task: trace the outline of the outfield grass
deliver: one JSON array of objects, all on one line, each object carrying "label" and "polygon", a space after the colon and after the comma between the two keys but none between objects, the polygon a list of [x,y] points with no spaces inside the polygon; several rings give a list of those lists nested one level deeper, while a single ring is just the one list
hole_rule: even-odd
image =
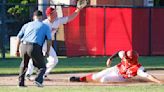
[{"label": "outfield grass", "polygon": [[146,86],[140,85],[142,86],[46,86],[43,88],[38,88],[34,86],[29,87],[25,88],[20,88],[13,86],[5,87],[7,86],[1,86],[0,88],[0,92],[163,92],[164,88],[164,86],[160,85],[152,85]]},{"label": "outfield grass", "polygon": [[[74,57],[70,58],[64,57],[59,57],[59,62],[57,66],[53,69],[52,73],[62,73],[79,72],[83,72],[98,71],[104,69],[106,67],[105,64],[108,57]],[[19,70],[19,66],[21,61],[21,58],[9,58],[5,59],[0,59],[0,74],[18,74]],[[164,69],[164,56],[157,56],[147,57],[143,56],[139,58],[140,63],[147,69]],[[118,63],[119,61],[119,59],[117,58],[112,62],[112,66]]]}]

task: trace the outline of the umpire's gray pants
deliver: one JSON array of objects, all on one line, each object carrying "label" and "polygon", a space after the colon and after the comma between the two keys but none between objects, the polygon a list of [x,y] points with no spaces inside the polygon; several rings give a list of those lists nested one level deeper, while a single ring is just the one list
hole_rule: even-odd
[{"label": "umpire's gray pants", "polygon": [[34,66],[38,68],[38,72],[36,77],[35,80],[36,81],[40,83],[43,83],[43,76],[46,70],[45,60],[43,56],[42,49],[43,48],[39,45],[34,43],[27,43],[26,41],[26,43],[27,44],[21,43],[20,48],[22,60],[22,62],[20,66],[19,80],[19,84],[23,84],[24,85],[25,74],[27,70],[28,66],[29,59],[32,58]]}]

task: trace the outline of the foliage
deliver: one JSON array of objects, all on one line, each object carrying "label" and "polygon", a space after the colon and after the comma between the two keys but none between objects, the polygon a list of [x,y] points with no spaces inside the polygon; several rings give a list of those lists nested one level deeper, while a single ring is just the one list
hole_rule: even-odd
[{"label": "foliage", "polygon": [[160,4],[159,5],[160,1],[161,0],[155,0],[154,2],[155,6],[159,6]]},{"label": "foliage", "polygon": [[16,4],[13,6],[9,6],[9,7],[7,12],[17,18],[22,20],[23,19],[28,17],[29,15],[29,11],[30,7],[26,5],[31,3],[35,4],[37,0],[8,0],[8,3],[11,4]]}]

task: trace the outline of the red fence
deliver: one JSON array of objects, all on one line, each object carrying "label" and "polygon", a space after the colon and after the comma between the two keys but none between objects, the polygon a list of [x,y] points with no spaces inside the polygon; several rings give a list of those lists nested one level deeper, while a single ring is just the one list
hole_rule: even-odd
[{"label": "red fence", "polygon": [[[91,56],[100,55],[110,55],[119,50],[125,50],[132,49],[137,50],[140,54],[141,55],[164,55],[164,40],[163,42],[164,37],[163,35],[164,33],[162,25],[164,21],[164,18],[162,18],[164,14],[164,10],[159,8],[152,9],[148,8],[87,8],[83,10],[82,10],[77,18],[71,22],[66,25],[65,26],[65,36],[67,56],[78,56],[87,55]],[[74,8],[70,8],[70,15],[74,10]]]},{"label": "red fence", "polygon": [[154,55],[164,55],[164,34],[163,36],[164,32],[164,9],[159,8],[157,9],[152,9],[152,26],[151,41],[151,53]]},{"label": "red fence", "polygon": [[106,11],[106,34],[105,32],[106,36],[105,40],[106,42],[106,54],[108,55],[112,55],[110,54],[114,53],[119,50],[131,49],[132,47],[132,25],[131,27],[132,22],[131,9],[125,8],[107,8]]}]

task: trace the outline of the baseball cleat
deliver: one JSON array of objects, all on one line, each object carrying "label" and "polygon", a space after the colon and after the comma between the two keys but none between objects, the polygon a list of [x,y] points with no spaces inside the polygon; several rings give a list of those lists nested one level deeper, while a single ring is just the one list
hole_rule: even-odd
[{"label": "baseball cleat", "polygon": [[80,82],[80,78],[78,77],[73,77],[75,76],[71,77],[70,76],[70,81],[73,82]]},{"label": "baseball cleat", "polygon": [[34,81],[36,79],[30,76],[32,75],[27,74],[25,78],[26,80],[30,81]]},{"label": "baseball cleat", "polygon": [[47,75],[44,75],[43,77],[44,81],[52,81],[52,79],[48,78]]}]

